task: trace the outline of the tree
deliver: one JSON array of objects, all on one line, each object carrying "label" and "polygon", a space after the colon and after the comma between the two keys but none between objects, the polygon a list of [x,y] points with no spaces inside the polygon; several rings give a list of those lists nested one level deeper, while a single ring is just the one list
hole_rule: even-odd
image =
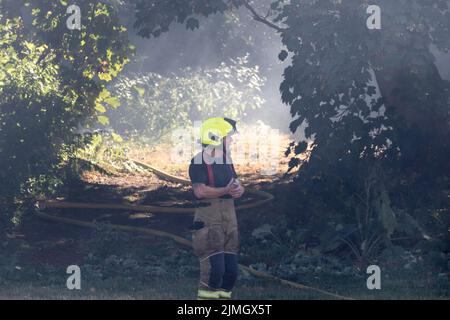
[{"label": "tree", "polygon": [[105,119],[98,105],[104,101],[99,98],[100,93],[105,91],[105,84],[118,74],[128,60],[128,56],[131,52],[127,41],[126,30],[120,25],[114,8],[100,1],[78,1],[82,14],[82,30],[69,30],[66,25],[68,1],[54,1],[2,0],[0,4],[0,58],[2,62],[0,66],[0,195],[9,199],[20,194],[24,195],[31,190],[30,186],[42,185],[42,191],[54,189],[56,173],[67,156],[77,143],[77,129],[80,124],[97,122]]},{"label": "tree", "polygon": [[[382,30],[370,30],[365,27],[367,1],[323,1],[293,0],[284,6],[277,20],[282,21],[289,28],[281,34],[284,43],[291,54],[292,64],[284,71],[284,79],[280,87],[283,101],[290,106],[294,121],[290,124],[293,132],[303,123],[307,124],[306,137],[314,140],[310,160],[299,171],[297,187],[312,196],[310,190],[330,190],[318,196],[328,207],[328,211],[360,216],[362,208],[373,212],[373,216],[387,238],[392,234],[396,213],[391,208],[406,209],[409,214],[420,208],[439,208],[443,206],[442,190],[448,186],[449,122],[449,84],[440,77],[430,50],[431,44],[446,52],[450,47],[449,29],[450,25],[449,1],[371,1],[382,8]],[[306,142],[301,142],[293,148],[297,155],[306,149]],[[291,163],[292,167],[301,165],[295,158]],[[366,234],[360,243],[368,239]]]}]

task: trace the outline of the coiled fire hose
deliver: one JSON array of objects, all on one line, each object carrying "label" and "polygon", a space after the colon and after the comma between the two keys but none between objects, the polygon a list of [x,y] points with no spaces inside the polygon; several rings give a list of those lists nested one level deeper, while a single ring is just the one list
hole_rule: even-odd
[{"label": "coiled fire hose", "polygon": [[[37,200],[35,213],[37,217],[50,221],[87,228],[96,228],[97,224],[93,222],[55,216],[42,212],[47,208],[73,208],[96,209],[107,209],[161,213],[180,213],[193,214],[196,208],[175,208],[144,205],[110,204],[90,203],[68,202],[49,200]],[[245,265],[239,264],[240,268],[255,276],[273,280],[285,285],[295,288],[308,290],[316,292],[339,299],[348,300],[353,300],[352,298],[332,293],[328,291],[294,282],[277,277],[265,272],[258,271]],[[178,235],[155,229],[113,224],[108,225],[113,229],[127,232],[138,233],[153,236],[163,237],[171,239],[177,243],[188,247],[192,247],[192,242]],[[174,176],[153,167],[145,163],[136,160],[132,160],[135,164],[152,172],[162,179],[181,184],[189,184],[191,181]],[[249,204],[237,206],[235,210],[241,210],[253,208],[261,206],[273,200],[274,196],[267,192],[253,189],[246,189],[246,192],[264,198]]]}]

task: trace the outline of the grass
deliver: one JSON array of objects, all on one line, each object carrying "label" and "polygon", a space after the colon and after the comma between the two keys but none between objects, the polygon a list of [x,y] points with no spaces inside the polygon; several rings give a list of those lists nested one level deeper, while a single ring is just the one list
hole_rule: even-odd
[{"label": "grass", "polygon": [[[47,286],[43,283],[5,282],[0,286],[0,299],[67,300],[101,300],[106,299],[119,300],[191,300],[195,299],[197,280],[193,278],[182,278],[166,276],[143,283],[138,283],[121,278],[110,279],[103,281],[91,281],[82,279],[81,290],[67,290],[63,278],[60,285],[54,285]],[[317,281],[317,287],[357,299],[380,299],[384,300],[411,299],[417,300],[434,299],[449,299],[448,291],[428,288],[411,278],[407,279],[395,279],[382,281],[382,290],[368,290],[365,286],[366,278],[350,279],[338,279],[334,277]],[[323,294],[311,291],[291,288],[272,281],[262,279],[240,280],[234,291],[234,298],[238,300],[306,300],[334,299]]]}]

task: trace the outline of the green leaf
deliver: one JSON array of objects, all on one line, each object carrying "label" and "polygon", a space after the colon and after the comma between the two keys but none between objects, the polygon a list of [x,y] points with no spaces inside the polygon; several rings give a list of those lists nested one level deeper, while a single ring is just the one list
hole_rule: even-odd
[{"label": "green leaf", "polygon": [[279,54],[278,57],[280,61],[284,61],[288,56],[288,52],[286,50],[282,50]]},{"label": "green leaf", "polygon": [[26,48],[30,51],[34,51],[36,47],[33,43],[29,42],[25,42],[24,44]]},{"label": "green leaf", "polygon": [[109,125],[109,118],[105,116],[101,115],[103,116],[98,116],[97,118],[100,124],[104,125],[106,125],[104,126]]},{"label": "green leaf", "polygon": [[145,93],[145,88],[139,87],[135,87],[135,89],[138,93],[140,96],[141,97],[143,97]]},{"label": "green leaf", "polygon": [[101,100],[103,100],[111,96],[110,92],[105,88],[100,92],[98,99],[99,98]]},{"label": "green leaf", "polygon": [[197,19],[190,17],[192,18],[189,18],[186,22],[186,28],[192,30],[199,28],[199,21]]},{"label": "green leaf", "polygon": [[294,150],[296,155],[300,154],[306,151],[308,146],[308,144],[304,141],[301,142],[295,146]]},{"label": "green leaf", "polygon": [[119,100],[118,99],[114,97],[111,97],[104,100],[104,101],[114,109],[118,108],[121,104]]},{"label": "green leaf", "polygon": [[7,64],[4,68],[4,71],[9,74],[11,74],[16,70],[15,66],[11,64]]},{"label": "green leaf", "polygon": [[100,73],[99,75],[98,73],[98,78],[101,80],[108,82],[112,80],[112,76],[110,74],[106,73]]},{"label": "green leaf", "polygon": [[123,142],[123,138],[119,135],[113,132],[112,134],[111,134],[114,141],[119,143],[122,142]]},{"label": "green leaf", "polygon": [[106,112],[106,108],[100,103],[96,103],[95,108],[98,112],[102,113]]}]

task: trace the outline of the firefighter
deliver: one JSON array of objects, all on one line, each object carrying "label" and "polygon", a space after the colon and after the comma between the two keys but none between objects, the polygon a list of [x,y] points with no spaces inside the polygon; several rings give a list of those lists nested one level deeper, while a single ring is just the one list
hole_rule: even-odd
[{"label": "firefighter", "polygon": [[192,159],[189,169],[189,174],[193,187],[194,194],[197,200],[197,205],[192,228],[193,232],[192,236],[194,252],[198,256],[200,263],[200,278],[197,299],[230,299],[232,290],[237,279],[238,273],[237,255],[239,247],[238,228],[234,204],[234,199],[240,198],[244,192],[244,187],[240,184],[231,160],[230,147],[232,140],[231,136],[236,132],[236,121],[226,118],[210,118],[202,123],[200,131],[200,139],[203,150]]}]

